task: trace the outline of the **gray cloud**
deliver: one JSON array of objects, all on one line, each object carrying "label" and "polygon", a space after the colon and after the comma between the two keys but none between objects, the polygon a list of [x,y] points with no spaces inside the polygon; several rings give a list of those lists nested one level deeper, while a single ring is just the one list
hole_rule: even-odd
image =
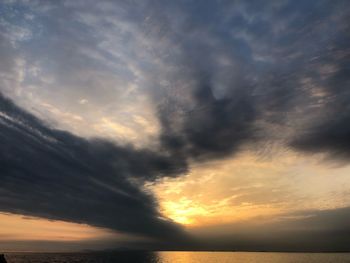
[{"label": "gray cloud", "polygon": [[[172,6],[176,15],[172,16],[165,11],[158,16],[153,16],[154,24],[162,24],[166,29],[160,31],[161,37],[167,38],[174,44],[181,56],[181,64],[169,51],[169,57],[175,60],[174,70],[165,77],[170,83],[154,91],[163,130],[161,137],[162,142],[182,155],[195,159],[216,158],[235,153],[251,143],[276,141],[297,150],[311,150],[314,144],[314,151],[335,147],[342,152],[346,146],[342,141],[347,141],[347,109],[348,93],[345,89],[348,85],[348,48],[343,44],[348,42],[348,20],[346,15],[349,8],[346,2],[340,1],[335,4],[326,1],[305,3],[295,2],[270,4],[262,6],[258,3],[240,3],[219,5],[215,3],[189,3]],[[159,57],[166,51],[160,50]],[[260,13],[260,8],[266,12]]]},{"label": "gray cloud", "polygon": [[[296,149],[306,149],[309,139],[319,127],[337,125],[332,116],[339,116],[331,105],[337,104],[340,112],[346,109],[347,94],[346,89],[347,85],[348,49],[346,45],[348,38],[347,2],[313,1],[306,3],[287,1],[282,3],[234,2],[211,3],[191,2],[164,3],[159,1],[147,1],[140,5],[125,1],[114,3],[107,1],[97,5],[92,2],[59,3],[49,2],[44,4],[39,1],[26,4],[21,1],[3,6],[8,9],[2,23],[4,40],[13,43],[13,47],[4,46],[4,63],[10,66],[15,59],[22,58],[27,66],[40,68],[37,75],[26,72],[25,78],[16,89],[18,94],[26,94],[83,117],[90,123],[96,122],[90,117],[99,112],[98,118],[110,115],[116,120],[134,127],[132,118],[125,117],[124,108],[131,105],[143,105],[143,96],[150,97],[161,124],[161,141],[165,143],[167,148],[177,147],[178,158],[207,158],[218,157],[236,152],[246,143],[257,139],[272,140],[279,138]],[[1,88],[8,94],[14,93],[13,83],[8,83]],[[83,98],[89,100],[89,107],[76,105]],[[326,66],[335,67],[334,72],[325,73]],[[39,108],[27,102],[26,107]],[[327,94],[320,98],[320,90]],[[346,117],[338,122],[346,123]]]},{"label": "gray cloud", "polygon": [[[319,69],[316,71],[315,82],[322,88],[321,91],[325,94],[320,109],[320,114],[317,115],[313,125],[308,127],[303,131],[303,135],[294,139],[291,145],[296,148],[304,151],[313,153],[318,152],[324,152],[329,154],[331,159],[348,160],[350,156],[349,147],[350,125],[350,109],[348,104],[350,97],[349,89],[350,81],[350,49],[344,46],[344,43],[350,41],[349,35],[344,33],[332,46],[332,51],[327,53],[324,57],[318,58],[318,62],[312,66]],[[345,32],[350,30],[348,23],[344,27]]]}]

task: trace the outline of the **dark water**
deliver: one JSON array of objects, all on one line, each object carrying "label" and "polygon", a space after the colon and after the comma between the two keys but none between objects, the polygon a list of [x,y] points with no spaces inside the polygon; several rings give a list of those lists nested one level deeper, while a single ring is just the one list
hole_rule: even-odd
[{"label": "dark water", "polygon": [[93,263],[110,263],[114,262],[121,263],[230,263],[279,263],[334,263],[350,262],[350,253],[279,253],[235,252],[116,252],[112,253],[49,253],[45,254],[33,253],[9,253],[4,255],[9,263],[80,263],[84,262]]}]

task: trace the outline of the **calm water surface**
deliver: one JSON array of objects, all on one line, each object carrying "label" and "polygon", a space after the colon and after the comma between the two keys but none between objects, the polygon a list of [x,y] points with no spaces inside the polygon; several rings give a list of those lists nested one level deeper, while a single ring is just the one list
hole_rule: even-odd
[{"label": "calm water surface", "polygon": [[346,262],[350,263],[350,253],[280,253],[236,252],[116,252],[114,253],[50,253],[46,254],[32,253],[9,253],[4,255],[9,263],[81,263],[85,262],[92,263],[110,263],[114,262],[119,263],[230,263],[266,263],[339,263]]}]

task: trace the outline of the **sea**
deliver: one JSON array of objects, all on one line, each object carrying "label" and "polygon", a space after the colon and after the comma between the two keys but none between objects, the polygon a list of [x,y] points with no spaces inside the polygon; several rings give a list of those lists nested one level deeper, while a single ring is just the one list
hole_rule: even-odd
[{"label": "sea", "polygon": [[72,253],[5,253],[5,257],[8,263],[96,263],[341,263],[346,262],[350,263],[350,253],[285,253],[253,252],[163,252],[124,251],[126,252]]}]

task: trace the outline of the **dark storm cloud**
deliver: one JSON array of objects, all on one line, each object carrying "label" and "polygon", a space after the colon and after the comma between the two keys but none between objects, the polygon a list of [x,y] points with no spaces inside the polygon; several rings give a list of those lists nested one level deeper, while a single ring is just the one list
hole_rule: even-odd
[{"label": "dark storm cloud", "polygon": [[95,226],[104,227],[124,232],[148,236],[156,238],[175,239],[186,236],[178,226],[162,217],[157,209],[157,204],[151,195],[142,190],[139,183],[131,183],[132,176],[140,181],[151,180],[158,176],[177,174],[186,167],[181,164],[175,163],[168,157],[145,150],[136,150],[131,147],[119,147],[107,141],[99,140],[93,140],[89,141],[75,136],[69,133],[48,128],[36,118],[22,110],[1,95],[0,100],[0,172],[1,176],[0,195],[0,207],[1,211],[88,224]]},{"label": "dark storm cloud", "polygon": [[[250,77],[254,67],[251,63],[249,47],[236,39],[232,39],[227,35],[230,29],[224,26],[216,28],[214,23],[221,21],[219,13],[223,11],[220,6],[208,4],[208,7],[199,2],[177,6],[175,10],[180,9],[180,22],[175,28],[174,18],[170,16],[165,19],[161,16],[158,23],[169,24],[165,34],[176,46],[181,52],[182,56],[181,63],[169,78],[170,84],[154,91],[158,110],[158,115],[162,125],[161,141],[164,147],[187,159],[193,159],[200,160],[212,158],[218,158],[238,152],[243,143],[254,140],[256,136],[256,130],[253,122],[258,118],[253,91],[253,82]],[[198,11],[192,13],[193,9]]]},{"label": "dark storm cloud", "polygon": [[[251,123],[255,120],[256,113],[251,100],[244,92],[239,91],[233,96],[228,98],[216,99],[213,94],[209,82],[200,82],[194,91],[193,102],[193,109],[183,112],[178,116],[165,110],[160,110],[160,119],[163,125],[163,130],[161,138],[163,146],[171,151],[179,153],[187,159],[190,158],[199,159],[216,158],[226,156],[238,150],[240,145],[247,140],[252,140],[254,135],[254,128]],[[176,123],[173,118],[181,118],[179,126],[173,130],[170,126]],[[161,105],[166,108],[168,105]]]},{"label": "dark storm cloud", "polygon": [[[163,7],[161,15],[153,15],[154,23],[163,25],[164,29],[156,32],[163,37],[169,38],[182,55],[181,64],[176,59],[178,70],[166,78],[171,82],[162,92],[156,89],[156,99],[163,130],[161,137],[163,144],[185,158],[201,159],[222,157],[240,151],[242,147],[258,141],[272,141],[280,138],[295,149],[307,150],[312,148],[316,151],[326,148],[332,151],[332,147],[339,148],[347,148],[348,126],[348,88],[349,49],[345,43],[349,42],[347,10],[350,6],[344,1],[335,2],[325,1],[309,1],[305,3],[298,1],[288,1],[283,3],[236,2],[223,4],[198,2],[180,3],[170,7]],[[169,8],[176,10],[175,15],[170,14]],[[268,129],[273,126],[278,132]],[[170,50],[169,57],[173,57]]]}]

